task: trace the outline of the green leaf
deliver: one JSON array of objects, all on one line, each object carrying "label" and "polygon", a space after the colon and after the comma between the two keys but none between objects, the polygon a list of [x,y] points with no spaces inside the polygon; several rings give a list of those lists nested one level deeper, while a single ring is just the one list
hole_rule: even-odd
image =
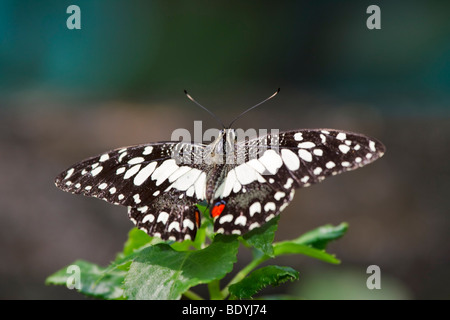
[{"label": "green leaf", "polygon": [[306,245],[294,243],[289,241],[279,242],[274,244],[274,255],[277,256],[291,254],[301,254],[309,256],[329,263],[335,264],[339,264],[341,262],[335,256],[327,253],[323,250],[320,250]]},{"label": "green leaf", "polygon": [[220,279],[230,272],[235,262],[239,244],[235,236],[230,236],[216,235],[212,243],[204,249],[200,250],[183,251],[179,252],[165,244],[160,244],[143,249],[131,264],[129,271],[125,278],[125,294],[131,299],[179,299],[183,293],[193,286],[203,283],[207,283],[213,280]]},{"label": "green leaf", "polygon": [[273,257],[274,255],[272,243],[274,239],[275,233],[278,227],[279,215],[270,221],[259,228],[254,229],[243,236],[242,237],[246,244],[250,245],[259,250],[270,257]]},{"label": "green leaf", "polygon": [[[120,270],[116,270],[105,274],[105,269],[95,264],[81,260],[77,260],[71,265],[58,271],[47,278],[45,283],[48,285],[67,285],[68,279],[70,284],[74,284],[71,280],[76,279],[80,281],[81,288],[78,291],[82,294],[104,299],[123,299],[123,285],[124,277],[126,272]],[[79,269],[79,278],[77,279],[77,272],[73,266],[77,266]]]},{"label": "green leaf", "polygon": [[128,238],[125,244],[124,243],[123,255],[126,256],[132,254],[134,251],[139,249],[145,245],[152,243],[155,240],[143,231],[136,228],[134,228],[129,231]]},{"label": "green leaf", "polygon": [[343,236],[348,230],[348,223],[342,223],[337,226],[325,225],[310,231],[291,241],[293,243],[303,244],[308,245],[317,249],[325,249],[328,243],[332,241],[336,240]]},{"label": "green leaf", "polygon": [[267,266],[256,270],[251,273],[245,278],[239,282],[234,284],[229,287],[230,294],[240,299],[246,299],[250,298],[261,290],[269,285],[273,286],[277,286],[289,280],[291,281],[299,279],[299,273],[295,270],[289,267],[271,266]]}]

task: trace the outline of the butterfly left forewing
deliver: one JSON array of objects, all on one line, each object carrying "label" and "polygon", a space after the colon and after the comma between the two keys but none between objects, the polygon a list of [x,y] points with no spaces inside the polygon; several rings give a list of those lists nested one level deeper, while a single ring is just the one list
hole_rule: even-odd
[{"label": "butterfly left forewing", "polygon": [[[64,191],[102,199],[110,203],[128,206],[134,206],[151,201],[167,188],[171,187],[185,191],[184,187],[190,187],[189,182],[196,182],[188,180],[183,186],[180,179],[189,171],[195,169],[199,177],[201,172],[195,163],[188,166],[179,165],[173,155],[174,149],[182,143],[170,142],[161,142],[116,149],[82,161],[62,172],[55,180],[55,185]],[[203,198],[202,192],[195,192],[189,195],[196,198]]]},{"label": "butterfly left forewing", "polygon": [[102,199],[108,202],[129,207],[129,216],[132,222],[152,236],[179,241],[189,238],[194,239],[199,221],[195,218],[196,204],[205,199],[206,174],[203,170],[205,166],[194,157],[202,155],[203,146],[188,143],[170,142],[163,142],[116,149],[82,161],[61,173],[55,180],[56,186],[65,191]]}]

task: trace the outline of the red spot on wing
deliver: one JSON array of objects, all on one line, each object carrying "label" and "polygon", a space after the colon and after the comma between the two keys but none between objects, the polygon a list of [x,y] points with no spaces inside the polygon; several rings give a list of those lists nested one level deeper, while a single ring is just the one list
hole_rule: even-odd
[{"label": "red spot on wing", "polygon": [[200,227],[200,213],[198,208],[196,208],[195,211],[195,220],[197,227]]},{"label": "red spot on wing", "polygon": [[223,211],[225,207],[225,204],[216,204],[212,209],[211,214],[212,212],[212,217],[214,218],[219,216]]}]

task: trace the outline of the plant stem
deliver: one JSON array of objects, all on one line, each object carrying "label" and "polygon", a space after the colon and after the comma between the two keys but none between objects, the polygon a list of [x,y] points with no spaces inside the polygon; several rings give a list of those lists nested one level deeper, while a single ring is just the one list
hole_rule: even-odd
[{"label": "plant stem", "polygon": [[223,297],[221,291],[220,292],[219,280],[214,280],[208,283],[208,288],[211,300],[223,300]]},{"label": "plant stem", "polygon": [[202,297],[195,293],[190,290],[187,291],[182,294],[187,298],[193,300],[205,300]]},{"label": "plant stem", "polygon": [[258,258],[253,260],[246,266],[233,277],[232,279],[221,292],[222,299],[225,299],[229,294],[229,289],[228,291],[229,286],[240,281],[246,277],[250,272],[260,264],[270,258],[270,257],[266,255],[262,255],[262,256]]}]

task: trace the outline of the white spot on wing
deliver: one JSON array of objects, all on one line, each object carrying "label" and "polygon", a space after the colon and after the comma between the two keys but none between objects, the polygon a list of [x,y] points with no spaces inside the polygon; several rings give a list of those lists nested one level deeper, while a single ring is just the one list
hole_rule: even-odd
[{"label": "white spot on wing", "polygon": [[336,139],[341,140],[345,140],[346,138],[346,134],[342,132],[341,132],[337,134]]},{"label": "white spot on wing", "polygon": [[153,147],[151,146],[146,146],[144,149],[143,153],[141,154],[146,155],[151,154],[152,150],[153,152]]},{"label": "white spot on wing", "polygon": [[154,162],[152,162],[140,170],[139,172],[135,177],[133,181],[133,183],[137,186],[139,186],[143,184],[153,172],[155,170],[157,163],[155,160]]},{"label": "white spot on wing", "polygon": [[98,175],[102,170],[103,168],[104,167],[101,166],[97,167],[93,170],[91,171],[91,175],[94,176]]},{"label": "white spot on wing", "polygon": [[300,149],[299,148],[298,153],[300,157],[301,158],[305,161],[310,162],[312,161],[312,156],[310,152],[306,150],[302,149]]},{"label": "white spot on wing", "polygon": [[316,146],[315,143],[311,142],[303,142],[298,144],[298,148],[305,148],[307,149],[312,148]]},{"label": "white spot on wing", "polygon": [[289,204],[289,202],[286,202],[280,207],[279,212],[282,212]]},{"label": "white spot on wing", "polygon": [[152,214],[148,214],[143,218],[142,222],[144,223],[147,222],[151,222],[150,223],[154,221],[155,220],[155,216]]},{"label": "white spot on wing", "polygon": [[314,149],[313,152],[314,155],[318,156],[322,156],[323,154],[323,150],[321,149]]},{"label": "white spot on wing", "polygon": [[180,167],[171,174],[169,178],[169,182],[173,182],[186,173],[191,170],[192,170],[192,168],[187,166],[183,166],[181,167]]},{"label": "white spot on wing", "polygon": [[164,224],[164,225],[166,224],[169,217],[169,214],[167,212],[161,211],[163,212],[160,212],[158,216],[157,223],[160,222]]},{"label": "white spot on wing", "polygon": [[291,188],[292,184],[294,181],[292,178],[288,178],[285,185],[283,186],[286,190],[287,189]]},{"label": "white spot on wing", "polygon": [[194,230],[194,224],[190,219],[187,219],[183,220],[183,228],[189,228],[190,230]]},{"label": "white spot on wing", "polygon": [[126,179],[128,179],[134,175],[138,172],[141,166],[141,164],[138,164],[134,166],[127,170],[123,178]]},{"label": "white spot on wing", "polygon": [[297,141],[302,141],[303,139],[302,133],[300,132],[294,134],[294,139]]},{"label": "white spot on wing", "polygon": [[72,168],[68,170],[66,175],[64,179],[64,180],[70,178],[74,171],[74,168]]},{"label": "white spot on wing", "polygon": [[276,174],[278,170],[282,165],[283,163],[280,156],[273,150],[268,150],[264,152],[263,156],[259,158],[259,160],[266,168],[271,174]]},{"label": "white spot on wing", "polygon": [[256,170],[252,167],[247,165],[246,163],[242,163],[242,164],[238,166],[234,169],[235,171],[237,180],[243,185],[246,185],[258,179],[256,174],[257,174]]},{"label": "white spot on wing", "polygon": [[314,175],[318,175],[322,172],[322,168],[320,167],[316,167],[313,171]]},{"label": "white spot on wing", "polygon": [[266,169],[262,163],[258,160],[257,159],[253,159],[247,162],[248,167],[249,166],[256,170],[259,174],[263,174],[266,170]]},{"label": "white spot on wing", "polygon": [[231,214],[227,214],[227,215],[220,217],[219,222],[221,224],[228,222],[231,222],[233,219],[233,215]]},{"label": "white spot on wing", "polygon": [[206,195],[206,173],[204,172],[202,172],[200,176],[197,180],[194,185],[195,190],[195,194],[197,198],[202,200],[205,199]]},{"label": "white spot on wing", "polygon": [[139,194],[135,194],[133,197],[135,203],[138,204],[141,202],[140,196]]},{"label": "white spot on wing", "polygon": [[252,223],[249,227],[249,230],[253,230],[253,229],[258,227],[261,225],[257,222]]},{"label": "white spot on wing", "polygon": [[286,194],[283,192],[279,191],[275,193],[274,198],[278,201],[283,198]]},{"label": "white spot on wing", "polygon": [[335,167],[335,163],[332,161],[330,161],[326,163],[325,166],[329,169],[331,169]]},{"label": "white spot on wing", "polygon": [[239,225],[239,224],[243,226],[245,226],[247,221],[247,218],[244,216],[240,216],[237,218],[236,219],[234,223],[235,225]]},{"label": "white spot on wing", "polygon": [[[194,195],[195,191],[194,186],[190,186],[187,190],[186,192],[186,196],[191,197]],[[181,194],[180,199],[182,198],[183,194]]]},{"label": "white spot on wing", "polygon": [[141,207],[137,208],[138,211],[142,213],[144,213],[148,211],[148,206],[143,206],[145,207]]},{"label": "white spot on wing", "polygon": [[227,175],[225,182],[224,190],[222,196],[222,198],[226,197],[230,194],[233,189],[234,185],[237,181],[235,171],[233,170],[231,170]]},{"label": "white spot on wing", "polygon": [[130,159],[128,162],[128,164],[132,165],[137,164],[138,164],[145,161],[146,160],[142,157],[137,157]]},{"label": "white spot on wing", "polygon": [[[198,178],[202,172],[203,171],[201,171],[197,169],[193,169],[188,171],[183,175],[176,180],[172,185],[172,187],[178,189],[176,190],[184,191],[188,190],[191,186],[193,186],[195,182]],[[192,188],[192,197],[194,191]]]},{"label": "white spot on wing", "polygon": [[275,211],[276,207],[275,203],[273,202],[269,202],[265,204],[264,208],[265,212],[271,211]]},{"label": "white spot on wing", "polygon": [[104,154],[100,157],[99,161],[102,162],[107,161],[109,159],[109,155],[108,154]]},{"label": "white spot on wing", "polygon": [[164,182],[173,172],[179,168],[177,164],[176,163],[175,159],[167,159],[169,160],[165,160],[153,173],[151,177],[153,179],[151,180],[156,180],[156,186],[158,186]]},{"label": "white spot on wing", "polygon": [[373,141],[369,141],[369,147],[372,152],[375,152],[376,150],[375,146],[375,142]]},{"label": "white spot on wing", "polygon": [[338,145],[340,146],[338,147],[341,152],[345,154],[350,150],[350,147],[344,144],[340,144],[342,145]]},{"label": "white spot on wing", "polygon": [[[125,156],[126,156],[127,152],[123,152],[123,154],[122,152],[118,159],[118,160],[120,163]],[[120,151],[119,152],[120,154]]]},{"label": "white spot on wing", "polygon": [[233,187],[233,191],[234,193],[238,193],[241,190],[242,186],[237,180],[236,181]]},{"label": "white spot on wing", "polygon": [[180,227],[179,222],[175,221],[174,221],[172,222],[171,222],[168,228],[168,232],[170,232],[174,229],[179,232],[180,232]]},{"label": "white spot on wing", "polygon": [[249,213],[252,218],[255,213],[260,213],[261,211],[261,206],[260,202],[256,202],[252,204],[249,208]]},{"label": "white spot on wing", "polygon": [[294,171],[298,170],[300,166],[300,161],[296,154],[290,150],[288,149],[282,149],[281,152],[282,159],[284,163],[289,170]]}]

